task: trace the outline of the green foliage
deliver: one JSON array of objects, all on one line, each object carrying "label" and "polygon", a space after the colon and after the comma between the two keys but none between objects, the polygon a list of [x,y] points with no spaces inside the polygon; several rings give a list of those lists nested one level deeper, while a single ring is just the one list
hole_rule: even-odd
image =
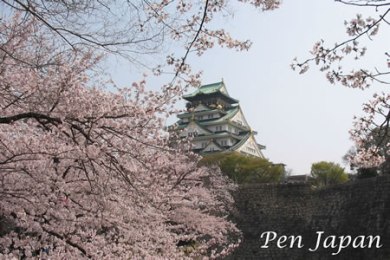
[{"label": "green foliage", "polygon": [[341,183],[348,181],[348,176],[340,165],[332,162],[320,161],[322,162],[313,163],[311,167],[311,175],[313,178],[313,185],[318,188]]},{"label": "green foliage", "polygon": [[235,182],[240,184],[243,183],[272,183],[279,182],[283,178],[285,173],[284,166],[280,164],[276,165],[266,159],[259,158],[246,156],[236,152],[226,153],[215,154],[204,156],[202,160],[200,161],[200,165],[213,165],[217,164],[221,169],[222,172],[228,176]]}]

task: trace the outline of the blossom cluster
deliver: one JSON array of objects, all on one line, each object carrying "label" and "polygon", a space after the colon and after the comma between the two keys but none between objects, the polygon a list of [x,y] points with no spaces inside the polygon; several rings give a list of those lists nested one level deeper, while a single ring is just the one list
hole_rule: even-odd
[{"label": "blossom cluster", "polygon": [[0,222],[5,224],[0,235],[0,254],[9,258],[100,259],[164,258],[169,259],[226,254],[238,244],[240,231],[226,217],[232,202],[229,191],[234,188],[217,169],[201,168],[197,167],[198,156],[188,152],[190,148],[186,141],[179,141],[172,149],[168,134],[163,130],[165,119],[172,111],[171,107],[172,97],[181,94],[182,88],[168,85],[161,91],[146,91],[146,81],[135,82],[129,87],[110,92],[105,89],[107,81],[97,80],[94,70],[101,57],[89,49],[58,50],[56,43],[42,31],[37,20],[26,20],[17,16],[10,21],[2,20],[0,24],[1,37],[0,52]]},{"label": "blossom cluster", "polygon": [[364,116],[360,117],[355,117],[354,126],[350,132],[352,140],[355,142],[357,150],[357,154],[349,158],[351,163],[359,167],[368,168],[381,165],[389,155],[388,153],[390,145],[388,135],[390,120],[389,112],[390,110],[390,94],[382,93],[378,94],[374,94],[372,99],[363,105]]},{"label": "blossom cluster", "polygon": [[[325,46],[324,40],[316,42],[311,52],[312,57],[302,62],[298,62],[296,58],[292,65],[292,69],[297,70],[301,73],[305,73],[309,68],[309,64],[313,62],[324,72],[328,81],[332,84],[340,83],[343,86],[363,90],[368,88],[375,83],[384,84],[390,84],[388,67],[388,59],[389,55],[386,51],[384,66],[378,66],[372,69],[365,68],[364,64],[351,69],[345,68],[345,64],[348,64],[347,57],[351,58],[356,61],[365,56],[367,51],[366,47],[361,45],[364,38],[371,40],[377,35],[380,27],[388,25],[387,18],[390,12],[387,1],[347,1],[337,1],[344,4],[371,7],[375,7],[379,14],[377,18],[368,17],[366,18],[359,14],[349,21],[345,21],[347,39],[330,47]],[[364,116],[355,119],[353,127],[350,131],[351,138],[354,142],[357,153],[349,156],[348,158],[352,165],[366,168],[380,166],[383,162],[389,158],[388,149],[389,145],[388,140],[389,123],[390,115],[389,96],[383,93],[381,94],[375,94],[372,100],[363,105]]]}]

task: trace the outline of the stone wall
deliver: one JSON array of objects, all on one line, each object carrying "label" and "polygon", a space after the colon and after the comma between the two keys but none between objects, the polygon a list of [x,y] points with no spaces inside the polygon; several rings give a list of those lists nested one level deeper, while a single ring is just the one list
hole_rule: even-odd
[{"label": "stone wall", "polygon": [[[235,220],[244,235],[242,244],[228,259],[287,259],[292,260],[315,259],[346,259],[351,260],[360,259],[369,260],[374,259],[381,260],[390,259],[390,176],[383,176],[375,178],[366,179],[335,186],[322,190],[314,191],[306,184],[267,185],[263,184],[241,185],[235,194],[237,211],[234,215]],[[378,249],[373,244],[373,248],[356,248],[348,247],[344,249],[337,255],[331,255],[338,250],[339,236],[350,235],[352,239],[360,235],[365,235],[380,236],[382,247]],[[277,247],[275,241],[269,243],[269,248],[261,248],[266,239],[260,239],[261,234],[267,231],[275,231],[278,235],[295,236],[301,235],[303,247],[298,249],[297,242],[291,249],[289,245],[282,249]],[[324,237],[332,235],[336,236],[337,247],[326,249],[322,247],[311,253],[308,248],[314,248],[317,240],[317,231],[324,231]]]}]

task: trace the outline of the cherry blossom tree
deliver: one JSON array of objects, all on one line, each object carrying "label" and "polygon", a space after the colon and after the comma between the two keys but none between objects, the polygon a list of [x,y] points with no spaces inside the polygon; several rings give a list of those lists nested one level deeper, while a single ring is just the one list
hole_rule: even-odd
[{"label": "cherry blossom tree", "polygon": [[[238,50],[246,50],[252,45],[249,40],[236,40],[223,28],[219,28],[212,22],[220,14],[228,14],[229,2],[224,0],[146,0],[120,1],[102,0],[70,1],[62,0],[49,2],[40,0],[0,0],[0,7],[12,13],[16,11],[23,13],[27,21],[33,17],[46,33],[57,40],[57,44],[67,48],[77,48],[81,46],[88,46],[104,52],[118,54],[130,61],[134,66],[138,66],[157,75],[164,74],[172,75],[174,80],[178,77],[182,77],[187,84],[198,85],[200,74],[191,71],[188,60],[190,53],[200,55],[217,45]],[[281,0],[238,0],[238,2],[247,3],[262,10],[272,10],[279,6]],[[163,52],[163,61],[155,58]]]},{"label": "cherry blossom tree", "polygon": [[[175,111],[173,105],[176,99],[181,96],[186,86],[199,84],[200,74],[192,72],[187,60],[191,52],[201,55],[216,44],[240,50],[248,49],[251,42],[235,40],[223,29],[208,27],[215,16],[226,8],[227,2],[222,0],[214,1],[75,1],[1,0],[0,41],[0,254],[9,258],[52,258],[57,259],[180,258],[202,256],[214,257],[227,254],[238,244],[240,232],[226,217],[232,202],[229,191],[234,188],[217,169],[197,167],[198,156],[191,154],[188,140],[178,141],[175,148],[170,147],[168,134],[164,130],[165,118]],[[172,81],[162,86],[160,91],[148,91],[145,78],[127,87],[117,88],[110,80],[103,76],[98,66],[105,55],[120,54],[135,65],[146,66],[156,74],[172,73]],[[181,47],[180,51],[167,55],[165,64],[147,64],[144,57],[164,51],[165,45],[174,42]],[[279,6],[278,0],[242,0],[266,11]]]},{"label": "cherry blossom tree", "polygon": [[[332,46],[327,46],[324,40],[318,41],[313,47],[311,51],[312,57],[301,62],[295,59],[292,68],[300,73],[305,73],[309,68],[310,64],[315,64],[326,74],[326,78],[333,84],[339,83],[343,86],[353,88],[366,89],[370,87],[374,84],[382,84],[386,85],[390,84],[389,74],[390,76],[390,55],[384,50],[383,61],[373,68],[364,68],[364,65],[358,65],[358,69],[353,69],[348,72],[345,67],[351,57],[358,62],[367,52],[366,47],[360,44],[366,40],[374,40],[380,29],[385,30],[389,25],[390,1],[370,0],[366,1],[360,0],[355,1],[343,0],[335,0],[338,2],[347,5],[359,6],[363,8],[373,8],[376,12],[376,17],[364,17],[358,13],[355,18],[345,22],[346,31],[348,38],[343,41]],[[383,143],[388,135],[390,120],[390,95],[386,93],[376,93],[368,103],[363,104],[364,117],[355,117],[353,127],[350,132],[351,138],[355,143],[357,151],[349,156],[349,160],[353,165],[364,168],[369,168],[381,165],[387,156],[382,153],[385,146],[387,151],[390,143]],[[375,141],[373,138],[373,131],[383,134],[382,139],[375,134]]]},{"label": "cherry blossom tree", "polygon": [[[67,50],[52,56],[57,46],[49,37],[40,31],[39,24],[33,18],[26,27],[22,17],[15,17],[12,23],[1,23],[2,46],[0,69],[0,209],[2,229],[0,247],[1,254],[21,258],[45,255],[51,258],[69,259],[87,257],[97,259],[107,258],[160,257],[172,258],[201,255],[217,255],[231,250],[238,239],[228,240],[227,235],[238,234],[238,229],[224,218],[231,199],[228,195],[229,185],[216,169],[196,168],[196,156],[186,153],[188,147],[185,142],[175,149],[169,148],[167,135],[163,131],[163,116],[168,113],[166,95],[145,90],[145,82],[133,83],[132,88],[121,88],[115,93],[107,92],[93,74],[93,68],[101,58],[88,50]],[[193,251],[185,252],[176,246],[181,241],[194,241]],[[39,67],[35,66],[37,59],[42,64],[54,64]],[[23,58],[23,62],[19,62],[18,57]]]}]

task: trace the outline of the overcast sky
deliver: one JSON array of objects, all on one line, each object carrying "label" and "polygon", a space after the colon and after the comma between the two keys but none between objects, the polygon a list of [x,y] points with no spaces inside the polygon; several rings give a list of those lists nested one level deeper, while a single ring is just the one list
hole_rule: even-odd
[{"label": "overcast sky", "polygon": [[[346,6],[330,0],[284,0],[280,9],[264,13],[252,8],[244,8],[239,4],[232,7],[234,18],[229,20],[221,19],[233,36],[253,41],[253,47],[247,52],[237,52],[225,49],[215,49],[198,58],[194,56],[192,62],[195,68],[203,71],[203,84],[218,82],[223,78],[230,95],[238,100],[251,127],[258,132],[257,139],[258,143],[266,145],[265,156],[275,163],[285,163],[288,169],[292,169],[294,174],[308,174],[312,163],[324,160],[342,163],[342,157],[352,145],[348,132],[352,125],[353,116],[361,114],[362,103],[369,99],[373,92],[384,90],[382,86],[375,86],[372,90],[364,91],[331,85],[315,66],[302,76],[291,70],[290,65],[294,57],[302,60],[309,57],[309,51],[317,40],[324,39],[331,46],[346,39],[344,20],[350,20],[358,13],[376,15],[375,11],[371,9]],[[369,43],[367,57],[363,62],[370,67],[386,65],[384,53],[390,38],[386,36],[386,27],[376,41]],[[120,85],[129,85],[129,81],[134,80],[123,66],[112,66],[113,79]]]}]

